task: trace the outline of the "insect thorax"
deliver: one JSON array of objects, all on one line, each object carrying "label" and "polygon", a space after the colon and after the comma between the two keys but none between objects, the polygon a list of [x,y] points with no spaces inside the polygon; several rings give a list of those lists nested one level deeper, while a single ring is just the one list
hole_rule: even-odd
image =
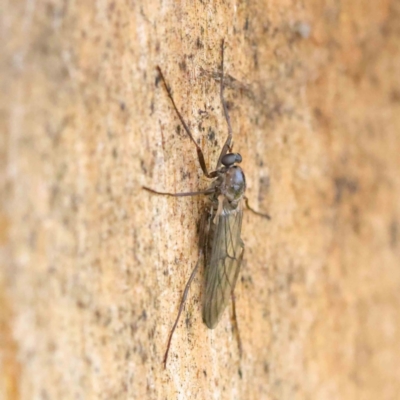
[{"label": "insect thorax", "polygon": [[238,165],[234,165],[229,167],[223,167],[217,179],[214,183],[214,187],[216,188],[216,192],[212,200],[217,200],[221,193],[225,198],[225,206],[234,210],[237,206],[240,201],[243,197],[246,187],[246,183],[245,176],[242,169]]}]

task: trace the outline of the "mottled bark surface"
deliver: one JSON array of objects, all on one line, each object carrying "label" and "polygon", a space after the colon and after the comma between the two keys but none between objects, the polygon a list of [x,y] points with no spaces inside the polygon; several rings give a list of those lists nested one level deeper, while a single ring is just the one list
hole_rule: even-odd
[{"label": "mottled bark surface", "polygon": [[[3,399],[398,399],[400,390],[400,1],[310,1],[188,2],[160,1],[25,2],[15,0],[1,5],[1,155],[0,392]],[[208,330],[201,321],[202,270],[194,281],[186,307],[172,343],[168,368],[164,372],[161,362],[182,291],[197,258],[197,226],[204,198],[159,198],[141,190],[142,184],[166,191],[188,191],[208,187],[201,174],[193,144],[186,137],[157,78],[155,66],[160,65],[173,89],[175,99],[205,152],[208,165],[214,164],[227,133],[214,77],[220,64],[219,43],[226,38],[227,97],[234,131],[235,150],[241,152],[248,183],[247,194],[254,208],[272,214],[271,222],[246,212],[242,231],[247,250],[236,292],[237,310],[244,352],[240,360],[228,310],[215,330]]]}]

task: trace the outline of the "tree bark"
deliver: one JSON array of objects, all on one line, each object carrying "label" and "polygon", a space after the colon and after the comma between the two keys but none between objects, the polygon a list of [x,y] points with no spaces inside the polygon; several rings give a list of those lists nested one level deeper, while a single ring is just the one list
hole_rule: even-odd
[{"label": "tree bark", "polygon": [[[15,1],[2,4],[1,115],[1,190],[0,353],[0,398],[10,399],[397,399],[400,387],[400,5],[398,1],[370,2],[310,1],[189,2],[157,1],[29,2]],[[242,236],[247,250],[235,292],[237,315],[243,347],[241,358],[228,309],[215,330],[208,330],[201,320],[203,269],[196,275],[171,347],[166,371],[161,362],[184,287],[198,258],[197,227],[206,198],[174,198],[152,195],[141,188],[145,185],[160,191],[179,192],[207,189],[209,181],[202,177],[194,146],[185,133],[157,76],[156,65],[162,68],[178,106],[205,154],[207,166],[212,169],[228,132],[219,97],[218,74],[221,61],[220,42],[225,40],[226,93],[234,132],[234,150],[241,153],[247,180],[247,195],[253,208],[271,215],[271,221],[245,211]]]}]

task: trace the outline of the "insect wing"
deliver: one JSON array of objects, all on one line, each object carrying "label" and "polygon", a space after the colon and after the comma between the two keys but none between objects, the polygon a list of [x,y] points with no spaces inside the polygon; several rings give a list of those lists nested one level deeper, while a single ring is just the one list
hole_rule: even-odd
[{"label": "insect wing", "polygon": [[243,257],[244,247],[241,237],[241,232],[243,211],[240,204],[235,210],[224,210],[218,217],[212,233],[209,237],[209,246],[210,256],[206,257],[205,276],[205,293],[203,305],[203,322],[211,329],[215,328],[223,312],[227,305],[234,290]]}]

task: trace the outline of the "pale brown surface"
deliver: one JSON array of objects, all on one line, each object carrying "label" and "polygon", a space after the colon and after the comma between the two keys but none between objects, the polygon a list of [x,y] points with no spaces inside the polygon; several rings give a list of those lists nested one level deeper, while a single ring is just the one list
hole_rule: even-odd
[{"label": "pale brown surface", "polygon": [[[1,179],[3,204],[0,219],[2,272],[0,276],[0,399],[14,399],[399,399],[400,389],[400,5],[399,1],[303,2],[261,1],[227,3],[155,1],[145,2],[35,2],[9,1],[2,5],[1,114]],[[248,196],[254,208],[272,214],[270,222],[246,212],[243,233],[247,253],[235,294],[244,353],[240,360],[227,310],[217,329],[210,331],[201,323],[201,272],[195,281],[172,345],[167,372],[162,369],[162,358],[184,285],[196,261],[196,226],[204,199],[196,198],[173,199],[153,196],[141,190],[142,184],[168,191],[189,191],[208,186],[200,172],[193,144],[184,136],[162,86],[156,83],[155,65],[161,65],[174,92],[175,99],[204,149],[209,166],[214,163],[226,134],[216,82],[209,75],[217,72],[220,61],[219,43],[226,38],[226,73],[239,80],[227,90],[235,136],[235,149],[241,152],[248,182]]]}]

